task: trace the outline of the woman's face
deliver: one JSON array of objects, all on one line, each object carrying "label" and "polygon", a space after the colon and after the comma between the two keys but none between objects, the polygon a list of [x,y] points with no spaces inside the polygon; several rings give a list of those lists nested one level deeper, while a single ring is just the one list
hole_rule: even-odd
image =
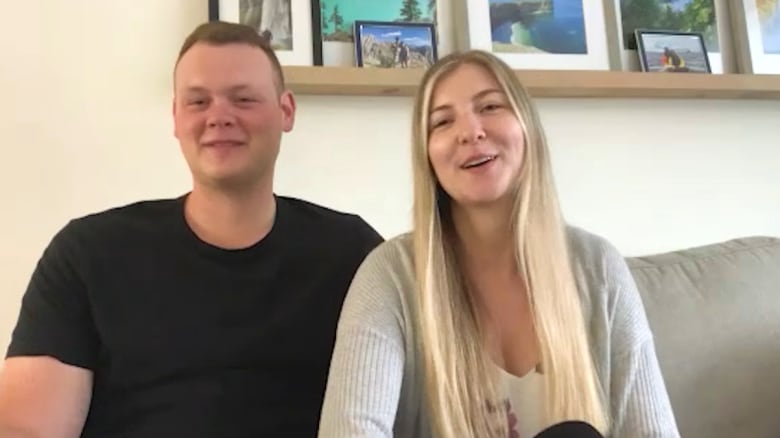
[{"label": "woman's face", "polygon": [[440,184],[456,204],[463,206],[486,206],[513,195],[524,158],[525,138],[523,129],[512,108],[508,98],[492,74],[483,67],[473,64],[464,64],[438,81],[432,93],[429,117],[428,152],[429,159]]}]

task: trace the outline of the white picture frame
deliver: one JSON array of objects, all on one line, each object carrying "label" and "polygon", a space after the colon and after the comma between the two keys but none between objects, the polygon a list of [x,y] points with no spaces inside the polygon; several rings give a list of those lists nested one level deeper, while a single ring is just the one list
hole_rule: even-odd
[{"label": "white picture frame", "polygon": [[[780,33],[771,41],[772,47],[772,53],[767,53],[758,10],[755,0],[732,0],[731,10],[732,14],[732,24],[734,29],[737,64],[741,73],[752,74],[780,74]],[[780,26],[780,6],[773,17],[776,26]],[[776,47],[777,53],[773,53]]]},{"label": "white picture frame", "polygon": [[[450,53],[454,50],[454,28],[452,0],[436,0],[436,17],[437,51],[440,57]],[[322,42],[322,58],[324,66],[340,66],[351,67],[357,65],[355,45],[355,41],[326,41],[320,32],[319,38]],[[377,21],[377,17],[370,14],[354,18],[358,20]],[[348,27],[353,31],[354,21],[347,22],[344,27]],[[329,1],[329,7],[324,14],[327,21],[331,5]],[[378,2],[387,0],[359,0],[366,2]],[[320,1],[315,0],[319,8]]]},{"label": "white picture frame", "polygon": [[[260,1],[278,3],[282,7],[289,9],[291,41],[291,47],[275,48],[274,52],[283,66],[309,66],[322,65],[322,55],[318,32],[319,32],[319,10],[314,10],[311,0],[258,0]],[[209,0],[209,20],[241,23],[240,0]],[[264,15],[260,20],[269,24],[274,22],[274,17],[268,17]],[[285,16],[288,11],[284,8],[283,12]]]},{"label": "white picture frame", "polygon": [[[707,57],[712,70],[712,74],[732,73],[736,71],[736,63],[734,59],[733,41],[730,37],[731,33],[730,11],[729,5],[732,0],[712,0],[715,11],[715,18],[718,34],[718,51],[708,51]],[[606,12],[609,22],[614,23],[612,27],[616,31],[609,37],[613,70],[630,71],[641,71],[641,67],[638,50],[625,47],[623,23],[620,0],[606,0]],[[658,30],[683,31],[683,29],[660,29]],[[632,35],[636,29],[630,29]]]},{"label": "white picture frame", "polygon": [[489,51],[506,62],[514,69],[569,70],[610,70],[610,60],[604,7],[602,1],[582,0],[582,12],[584,21],[586,54],[545,53],[513,53],[494,51],[493,36],[491,29],[490,7],[489,0],[460,0],[461,8],[456,14],[460,25],[459,28],[465,30],[459,34],[459,45],[463,50],[474,49]]}]

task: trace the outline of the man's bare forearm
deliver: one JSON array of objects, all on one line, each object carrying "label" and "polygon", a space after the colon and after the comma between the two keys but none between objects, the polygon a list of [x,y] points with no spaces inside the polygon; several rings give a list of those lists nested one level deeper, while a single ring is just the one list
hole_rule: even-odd
[{"label": "man's bare forearm", "polygon": [[0,437],[5,438],[45,438],[36,432],[26,429],[7,425],[0,423]]}]

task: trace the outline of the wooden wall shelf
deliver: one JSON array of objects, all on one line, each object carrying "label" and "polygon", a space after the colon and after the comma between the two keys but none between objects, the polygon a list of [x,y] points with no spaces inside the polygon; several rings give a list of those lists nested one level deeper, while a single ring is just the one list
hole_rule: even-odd
[{"label": "wooden wall shelf", "polygon": [[[780,99],[780,75],[724,74],[675,74],[599,71],[534,71],[517,71],[518,76],[534,97],[587,98],[685,98],[708,99]],[[295,93],[306,95],[379,96],[413,96],[422,75],[422,70],[380,69],[369,69],[354,67],[284,66],[287,83]]]}]

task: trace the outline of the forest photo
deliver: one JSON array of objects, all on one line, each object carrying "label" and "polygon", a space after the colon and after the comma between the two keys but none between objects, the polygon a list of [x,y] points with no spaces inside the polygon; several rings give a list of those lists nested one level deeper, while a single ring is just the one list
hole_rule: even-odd
[{"label": "forest photo", "polygon": [[708,52],[720,52],[714,4],[713,0],[620,0],[620,6],[622,19],[623,37],[623,44],[625,48],[635,50],[637,46],[634,36],[634,30],[639,28],[645,29],[679,31],[690,32],[699,32],[703,34],[706,48]]},{"label": "forest photo", "polygon": [[353,27],[355,20],[365,20],[395,22],[435,22],[436,12],[436,0],[319,0],[323,41],[354,42]]},{"label": "forest photo", "polygon": [[761,29],[763,47],[766,54],[780,54],[780,0],[755,0]]}]

